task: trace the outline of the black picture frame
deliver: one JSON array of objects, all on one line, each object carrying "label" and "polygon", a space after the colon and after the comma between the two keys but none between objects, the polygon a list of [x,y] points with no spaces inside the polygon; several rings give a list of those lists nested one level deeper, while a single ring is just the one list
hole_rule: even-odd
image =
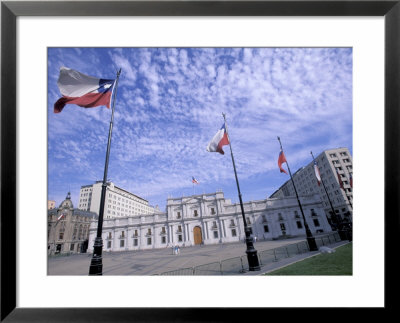
[{"label": "black picture frame", "polygon": [[[383,16],[385,21],[385,152],[381,164],[372,167],[385,167],[385,207],[385,305],[383,309],[377,308],[379,317],[395,307],[391,290],[399,286],[398,274],[391,274],[398,251],[395,238],[399,232],[399,146],[400,72],[400,0],[361,1],[297,1],[251,0],[249,1],[102,1],[98,2],[86,1],[2,1],[1,8],[1,205],[1,321],[8,322],[168,322],[240,321],[243,313],[251,320],[268,319],[261,312],[266,309],[231,308],[133,308],[17,308],[16,245],[17,240],[16,223],[17,196],[16,165],[17,161],[16,150],[16,81],[16,19],[20,16]],[[238,295],[238,297],[251,297],[251,292],[247,295]],[[267,310],[287,311],[281,308]]]}]

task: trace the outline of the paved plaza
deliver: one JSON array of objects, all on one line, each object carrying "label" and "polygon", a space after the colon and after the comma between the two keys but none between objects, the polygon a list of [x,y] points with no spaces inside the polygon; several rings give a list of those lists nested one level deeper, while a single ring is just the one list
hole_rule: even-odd
[{"label": "paved plaza", "polygon": [[[237,243],[184,247],[180,249],[180,255],[173,254],[172,248],[135,251],[113,252],[103,252],[103,275],[155,275],[179,269],[197,266],[246,255],[246,244],[242,242]],[[88,275],[92,254],[78,254],[67,256],[48,257],[48,275]],[[254,245],[258,252],[277,248],[283,246],[297,243],[301,241],[305,241],[305,237],[270,241],[257,241]],[[276,267],[308,257],[318,252],[309,252],[298,256],[277,262],[273,267]],[[258,274],[261,272],[252,272],[251,274]],[[269,268],[263,268],[264,272]]]}]

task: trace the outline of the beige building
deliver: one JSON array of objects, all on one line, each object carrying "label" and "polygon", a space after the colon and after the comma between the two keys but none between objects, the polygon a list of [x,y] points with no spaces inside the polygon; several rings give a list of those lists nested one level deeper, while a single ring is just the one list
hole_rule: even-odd
[{"label": "beige building", "polygon": [[89,230],[91,222],[97,222],[97,214],[90,212],[81,210],[74,208],[71,199],[70,193],[69,192],[66,198],[59,207],[48,210],[48,254],[50,255],[62,253],[75,253],[86,252],[88,245]]},{"label": "beige building", "polygon": [[57,203],[53,200],[48,200],[48,210],[56,208],[55,207],[55,203]]},{"label": "beige building", "polygon": [[[148,201],[140,197],[114,185],[114,183],[110,182],[107,185],[104,213],[104,219],[108,219],[131,216],[142,214],[151,214],[155,212],[155,209],[149,205]],[[94,184],[90,185],[81,186],[79,200],[78,209],[92,212],[99,214],[101,196],[102,186],[102,181],[98,181]]]},{"label": "beige building", "polygon": [[[330,220],[332,211],[331,202],[336,214],[341,216],[342,219],[347,219],[351,221],[352,217],[352,209],[353,189],[350,180],[353,173],[353,165],[352,156],[347,148],[338,148],[336,149],[326,150],[315,157],[318,166],[323,184],[318,186],[317,180],[315,174],[314,163],[310,154],[310,163],[306,166],[299,169],[292,175],[299,195],[319,194],[322,200],[324,209],[326,214]],[[278,198],[291,196],[295,196],[293,185],[290,179],[275,192],[270,196]],[[343,190],[340,186],[336,171],[338,172],[343,184]],[[329,197],[329,200],[323,185],[324,184]]]}]

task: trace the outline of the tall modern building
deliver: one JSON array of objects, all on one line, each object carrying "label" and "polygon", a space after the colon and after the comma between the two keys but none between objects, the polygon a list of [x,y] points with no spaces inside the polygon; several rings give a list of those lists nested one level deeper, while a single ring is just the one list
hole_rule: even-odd
[{"label": "tall modern building", "polygon": [[[112,182],[108,182],[107,184],[105,205],[104,212],[104,219],[108,219],[131,216],[142,214],[149,214],[154,213],[154,208],[149,205],[148,201],[136,195],[116,186]],[[93,212],[99,214],[101,196],[102,186],[102,181],[97,181],[96,183],[89,185],[81,186],[79,198],[78,208],[82,210]]]},{"label": "tall modern building", "polygon": [[[342,219],[352,220],[352,210],[353,192],[352,183],[353,167],[352,156],[347,148],[338,148],[336,149],[326,150],[315,157],[323,184],[318,185],[314,169],[314,163],[310,154],[310,163],[306,166],[299,169],[292,175],[299,195],[319,194],[321,198],[326,215],[331,220],[332,206],[336,215],[340,215]],[[290,179],[269,197],[282,197],[295,196],[293,185]],[[343,184],[342,189],[338,178],[338,173]]]}]

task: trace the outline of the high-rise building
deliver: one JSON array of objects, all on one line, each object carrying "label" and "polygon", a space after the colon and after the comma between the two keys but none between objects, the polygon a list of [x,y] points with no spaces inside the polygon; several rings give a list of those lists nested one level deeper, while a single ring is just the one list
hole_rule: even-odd
[{"label": "high-rise building", "polygon": [[[104,219],[132,216],[142,214],[149,214],[154,212],[154,208],[149,205],[148,201],[136,195],[116,186],[112,182],[108,182],[107,184],[104,214]],[[78,208],[82,210],[91,211],[99,215],[102,186],[102,181],[98,181],[94,184],[81,186],[79,198]]]},{"label": "high-rise building", "polygon": [[[310,154],[310,163],[306,166],[299,169],[293,175],[293,179],[295,183],[297,191],[300,196],[318,193],[321,197],[326,215],[332,220],[332,206],[336,215],[340,215],[342,219],[352,220],[352,208],[353,190],[352,186],[353,167],[352,156],[347,148],[338,148],[324,151],[314,158],[318,166],[322,182],[319,186],[314,169],[314,163]],[[295,196],[295,192],[290,178],[277,190],[269,197],[282,197]],[[338,174],[343,184],[341,189]],[[326,189],[325,193],[324,185]]]}]

